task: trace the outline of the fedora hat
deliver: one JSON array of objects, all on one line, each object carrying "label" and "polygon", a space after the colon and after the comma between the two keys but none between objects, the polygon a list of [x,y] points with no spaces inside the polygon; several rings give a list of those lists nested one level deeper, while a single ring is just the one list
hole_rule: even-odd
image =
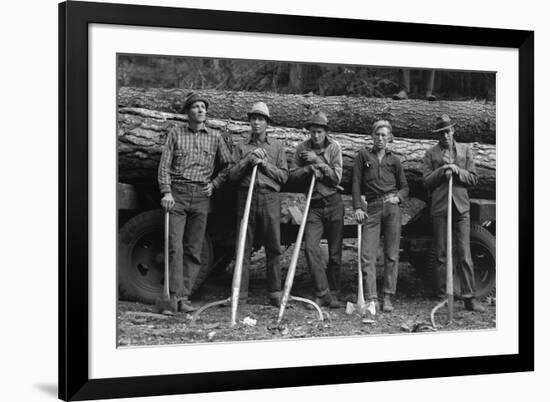
[{"label": "fedora hat", "polygon": [[444,114],[438,117],[437,118],[435,128],[432,132],[433,133],[439,132],[447,129],[448,128],[453,127],[456,123],[452,122],[450,117],[446,114]]},{"label": "fedora hat", "polygon": [[272,121],[271,116],[270,118],[269,110],[267,106],[264,102],[257,102],[255,103],[254,103],[251,109],[248,113],[247,113],[249,120],[252,115],[259,115],[265,117],[268,121]]},{"label": "fedora hat", "polygon": [[204,97],[199,94],[191,92],[187,96],[184,101],[183,110],[184,114],[193,104],[194,103],[200,101],[204,103],[206,107],[207,111],[208,110],[209,104],[208,100]]},{"label": "fedora hat", "polygon": [[311,126],[317,126],[322,127],[326,130],[328,130],[328,119],[325,113],[320,111],[316,111],[312,116],[310,121],[305,124],[305,128],[309,130]]}]

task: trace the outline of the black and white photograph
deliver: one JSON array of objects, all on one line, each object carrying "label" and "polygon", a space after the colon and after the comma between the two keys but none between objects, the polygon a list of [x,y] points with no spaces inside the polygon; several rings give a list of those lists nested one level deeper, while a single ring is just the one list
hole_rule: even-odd
[{"label": "black and white photograph", "polygon": [[118,53],[116,57],[117,217],[117,348],[144,346],[398,335],[406,338],[426,333],[497,330],[496,185],[496,71],[413,68],[403,65],[381,66],[146,54]]}]

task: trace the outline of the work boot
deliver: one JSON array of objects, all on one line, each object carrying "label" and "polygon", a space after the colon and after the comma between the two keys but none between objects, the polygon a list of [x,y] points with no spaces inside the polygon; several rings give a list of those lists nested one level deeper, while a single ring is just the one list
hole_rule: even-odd
[{"label": "work boot", "polygon": [[385,294],[383,301],[383,309],[382,307],[383,312],[391,312],[395,309],[394,308],[391,301],[391,295],[389,294]]},{"label": "work boot", "polygon": [[426,94],[426,99],[429,101],[435,101],[437,99],[436,95],[432,94],[434,93],[428,92]]},{"label": "work boot", "polygon": [[170,298],[167,300],[163,298],[160,298],[156,300],[155,305],[155,310],[159,313],[165,315],[174,315],[177,311],[177,300],[174,295],[170,295]]},{"label": "work boot", "polygon": [[187,298],[183,298],[178,300],[178,310],[179,312],[190,313],[196,311],[198,308],[191,305],[191,304]]},{"label": "work boot", "polygon": [[315,303],[321,307],[328,307],[331,309],[337,309],[342,307],[340,302],[334,297],[332,296],[330,292],[327,292],[326,294],[320,297],[316,297],[314,300]]},{"label": "work boot", "polygon": [[274,307],[280,307],[281,305],[281,297],[270,297],[269,300],[269,304]]},{"label": "work boot", "polygon": [[485,307],[479,302],[476,299],[472,297],[473,298],[465,298],[464,301],[465,309],[471,311],[482,313],[486,311]]},{"label": "work boot", "polygon": [[408,99],[408,97],[407,92],[403,89],[397,93],[393,95],[393,99],[396,100],[404,100]]}]

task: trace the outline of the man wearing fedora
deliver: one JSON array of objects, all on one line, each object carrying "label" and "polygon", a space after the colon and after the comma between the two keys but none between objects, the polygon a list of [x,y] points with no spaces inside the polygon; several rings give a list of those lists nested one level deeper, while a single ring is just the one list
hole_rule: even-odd
[{"label": "man wearing fedora", "polygon": [[[344,222],[344,207],[339,186],[342,176],[342,154],[340,145],[328,136],[328,120],[326,114],[319,111],[314,114],[305,127],[309,130],[310,138],[298,145],[294,157],[295,168],[291,171],[289,180],[296,181],[308,188],[312,175],[316,175],[316,181],[313,192],[304,236],[305,254],[314,285],[315,301],[318,305],[333,308],[339,308],[340,304],[337,298],[340,288],[340,276],[342,253],[342,245]],[[327,237],[328,245],[328,265],[325,270],[320,243],[324,233]]]},{"label": "man wearing fedora", "polygon": [[446,113],[437,118],[435,129],[431,131],[439,136],[439,143],[427,151],[423,159],[424,171],[423,175],[426,186],[431,193],[431,213],[433,224],[434,247],[438,266],[438,290],[441,296],[445,295],[445,277],[447,209],[448,200],[449,178],[453,175],[452,204],[453,243],[456,253],[455,268],[459,276],[461,285],[461,293],[466,309],[483,313],[485,309],[475,298],[475,280],[474,269],[470,249],[470,202],[468,192],[468,188],[476,185],[478,181],[473,154],[468,144],[459,144],[454,140],[455,124]]},{"label": "man wearing fedora", "polygon": [[[229,173],[231,180],[238,183],[237,202],[237,222],[242,221],[253,166],[258,165],[258,167],[249,217],[245,245],[239,300],[246,302],[248,295],[250,257],[254,243],[259,243],[264,246],[266,258],[267,284],[270,302],[273,306],[280,306],[282,283],[282,277],[280,263],[280,211],[281,205],[279,191],[288,178],[288,171],[285,150],[283,144],[274,138],[269,138],[266,131],[268,123],[271,119],[267,105],[262,102],[256,102],[248,113],[251,129],[250,136],[235,146],[233,154],[234,164]],[[259,238],[261,242],[255,242],[255,238]]]},{"label": "man wearing fedora", "polygon": [[[188,124],[175,124],[169,131],[163,149],[158,171],[158,183],[162,195],[161,204],[164,209],[170,211],[169,230],[169,250],[170,292],[172,300],[176,301],[180,311],[189,312],[196,310],[189,301],[194,279],[200,270],[202,245],[204,240],[212,192],[223,184],[227,177],[232,158],[230,151],[219,133],[210,131],[205,125],[206,116],[209,103],[204,97],[192,93],[185,99],[183,110],[188,116]],[[214,167],[216,162],[220,168],[217,176]],[[165,311],[166,314],[174,311]]]},{"label": "man wearing fedora", "polygon": [[[372,128],[373,144],[372,149],[364,148],[359,151],[355,159],[352,186],[352,197],[357,222],[363,224],[363,240],[361,250],[361,257],[366,299],[377,304],[376,265],[380,236],[384,235],[384,274],[383,291],[384,295],[382,308],[385,313],[393,311],[392,297],[395,293],[398,274],[401,226],[401,212],[399,204],[405,200],[409,191],[408,184],[399,157],[387,149],[387,144],[393,140],[392,125],[387,120],[379,120],[374,123]],[[366,205],[362,200],[361,195],[365,195]]]}]

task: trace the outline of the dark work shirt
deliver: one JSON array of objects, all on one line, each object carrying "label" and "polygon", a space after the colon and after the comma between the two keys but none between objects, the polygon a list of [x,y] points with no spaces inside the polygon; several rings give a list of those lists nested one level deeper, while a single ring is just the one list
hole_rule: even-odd
[{"label": "dark work shirt", "polygon": [[267,152],[267,166],[258,165],[255,188],[266,188],[275,191],[280,191],[280,186],[285,183],[288,177],[288,171],[286,155],[284,147],[282,143],[276,139],[269,139],[266,135],[266,141],[262,142],[257,141],[252,135],[238,144],[237,144],[233,152],[233,159],[235,164],[229,172],[229,176],[232,181],[240,182],[239,187],[249,188],[253,164],[248,163],[246,159],[249,153],[258,148],[262,148]]},{"label": "dark work shirt", "polygon": [[324,164],[328,165],[329,168],[327,172],[321,179],[317,180],[312,195],[312,199],[317,199],[327,197],[337,192],[339,188],[339,184],[342,177],[342,152],[339,144],[327,136],[323,147],[318,149],[312,147],[311,139],[309,139],[299,144],[296,149],[294,157],[295,168],[290,173],[294,178],[303,179],[307,177],[310,179],[312,174],[307,168],[310,163],[304,161],[300,156],[301,152],[313,150],[318,156]]},{"label": "dark work shirt", "polygon": [[409,190],[406,178],[399,158],[387,149],[383,157],[380,162],[377,155],[373,149],[364,148],[359,151],[355,159],[353,172],[352,195],[354,207],[356,209],[361,208],[361,195],[365,195],[366,201],[368,202],[380,197],[391,194],[395,194],[402,201],[407,197]]}]

